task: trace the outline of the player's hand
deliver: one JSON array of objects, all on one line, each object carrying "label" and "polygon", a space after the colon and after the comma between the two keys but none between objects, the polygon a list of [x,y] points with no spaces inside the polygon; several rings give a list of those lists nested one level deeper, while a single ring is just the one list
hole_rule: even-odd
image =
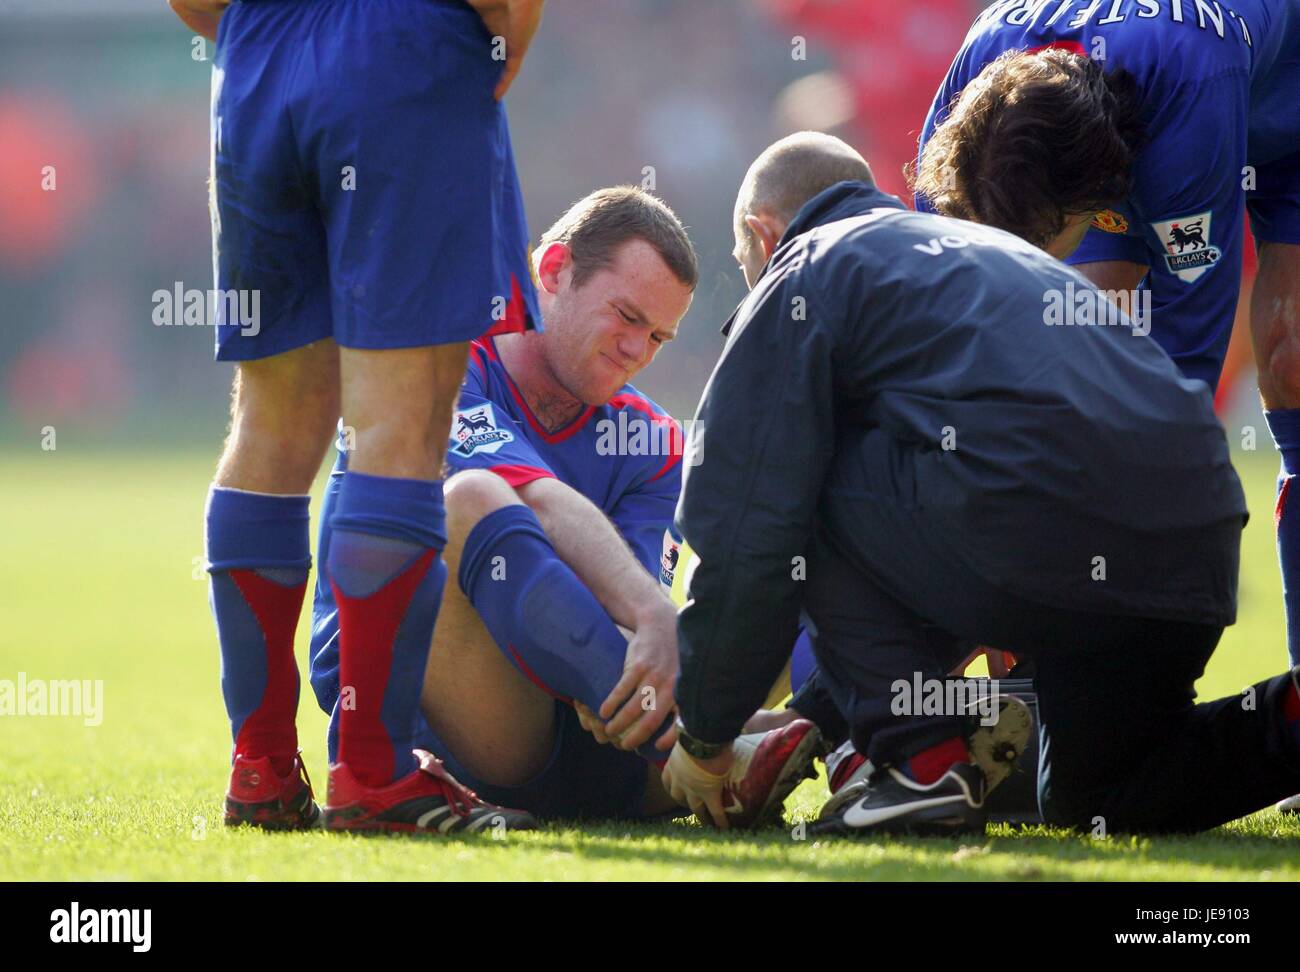
[{"label": "player's hand", "polygon": [[[611,744],[614,740],[605,732],[605,724],[597,714],[576,700],[573,702],[581,728],[590,733],[599,744]],[[667,750],[676,742],[679,730],[674,722],[655,743],[656,749]]]},{"label": "player's hand", "polygon": [[982,655],[986,657],[990,679],[998,679],[1007,677],[1017,661],[1014,654],[985,646],[979,646],[954,668],[950,675],[961,676],[972,663]]},{"label": "player's hand", "polygon": [[[601,705],[598,715],[606,721],[604,731],[620,749],[632,750],[651,738],[675,710],[674,691],[679,669],[676,614],[671,602],[664,600],[662,605],[656,605],[634,631],[628,645],[622,677]],[[667,750],[675,740],[675,733],[670,732],[656,742],[656,749]]]},{"label": "player's hand", "polygon": [[490,33],[495,37],[504,37],[506,57],[505,66],[494,92],[494,97],[498,100],[504,97],[519,72],[529,45],[540,24],[544,0],[466,0],[480,16]]},{"label": "player's hand", "polygon": [[601,744],[608,744],[613,741],[605,731],[605,724],[597,715],[576,699],[573,703],[581,728],[588,732]]},{"label": "player's hand", "polygon": [[211,41],[216,42],[217,28],[222,14],[229,5],[230,0],[168,0],[170,6],[183,23],[192,30]]},{"label": "player's hand", "polygon": [[702,823],[712,823],[720,829],[728,829],[728,821],[723,802],[722,793],[734,760],[733,748],[729,745],[719,757],[704,761],[697,760],[678,745],[673,747],[662,774],[663,785],[671,797],[677,802],[690,808]]}]

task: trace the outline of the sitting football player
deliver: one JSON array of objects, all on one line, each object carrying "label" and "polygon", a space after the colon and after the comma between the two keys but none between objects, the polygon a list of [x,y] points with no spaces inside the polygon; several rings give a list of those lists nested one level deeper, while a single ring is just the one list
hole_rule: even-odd
[{"label": "sitting football player", "polygon": [[[678,671],[675,609],[660,581],[661,558],[671,571],[671,523],[682,481],[682,426],[628,382],[675,336],[699,277],[694,249],[670,208],[641,189],[602,189],[580,200],[543,235],[534,257],[545,332],[474,341],[448,452],[446,563],[449,575],[425,673],[416,745],[441,757],[455,776],[491,802],[528,811],[542,819],[639,818],[684,812],[662,789],[659,769],[675,739],[673,694]],[[746,738],[728,792],[730,823],[741,827],[778,816],[783,800],[808,771],[819,736],[813,724],[800,720],[769,734]],[[311,673],[319,702],[331,715],[330,754],[333,763],[339,709],[350,702],[338,679],[336,610],[327,579],[316,587]],[[319,546],[322,563],[331,538],[323,525]],[[327,491],[325,525],[337,476]]]}]

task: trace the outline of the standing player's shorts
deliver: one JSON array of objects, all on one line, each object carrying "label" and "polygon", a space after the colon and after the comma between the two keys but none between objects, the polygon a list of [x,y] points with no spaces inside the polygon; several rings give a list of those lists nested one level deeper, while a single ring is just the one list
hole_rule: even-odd
[{"label": "standing player's shorts", "polygon": [[526,810],[542,820],[630,820],[645,819],[642,809],[651,764],[637,754],[599,743],[581,727],[575,709],[556,699],[555,743],[547,764],[534,778],[518,786],[498,786],[480,780],[462,766],[421,718],[413,745],[432,752],[441,758],[455,777],[486,800],[499,806]]},{"label": "standing player's shorts", "polygon": [[212,89],[212,211],[216,289],[217,359],[242,360],[269,357],[331,336],[342,346],[364,349],[400,348],[465,342],[481,335],[537,327],[540,320],[528,257],[528,236],[504,108],[492,95],[505,62],[476,12],[459,0],[235,0],[220,20]]},{"label": "standing player's shorts", "polygon": [[[1247,192],[1247,206],[1253,234],[1257,242],[1300,244],[1300,149],[1293,154],[1274,161],[1261,164],[1256,167],[1256,188]],[[1300,130],[1295,137],[1300,144]]]}]

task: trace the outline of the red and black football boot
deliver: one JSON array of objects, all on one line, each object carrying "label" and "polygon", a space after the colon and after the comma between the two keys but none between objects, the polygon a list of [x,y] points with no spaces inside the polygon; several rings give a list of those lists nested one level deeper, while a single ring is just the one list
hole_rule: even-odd
[{"label": "red and black football boot", "polygon": [[225,803],[224,823],[228,826],[253,825],[269,830],[280,831],[315,829],[321,826],[321,811],[314,799],[312,787],[300,755],[295,755],[293,768],[283,778],[276,773],[269,757],[254,758],[236,754]]},{"label": "red and black football boot", "polygon": [[814,723],[805,719],[797,719],[783,727],[766,732],[741,735],[733,744],[735,759],[722,793],[723,807],[728,816],[728,827],[735,829],[753,829],[765,826],[781,825],[783,805],[786,799],[803,780],[817,777],[813,762],[819,750],[821,735]]},{"label": "red and black football boot", "polygon": [[358,781],[346,765],[339,763],[330,767],[327,801],[324,811],[326,829],[342,831],[384,831],[432,833],[479,832],[485,830],[534,830],[538,822],[526,811],[504,808],[485,802],[472,790],[457,781],[434,754],[416,749],[414,753],[421,762],[418,769],[383,787],[368,787]]}]

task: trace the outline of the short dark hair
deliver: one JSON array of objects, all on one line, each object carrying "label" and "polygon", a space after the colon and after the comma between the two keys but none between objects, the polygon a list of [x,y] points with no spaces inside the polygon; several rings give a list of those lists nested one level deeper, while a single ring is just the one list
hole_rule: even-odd
[{"label": "short dark hair", "polygon": [[821,192],[842,181],[858,181],[874,186],[874,176],[867,162],[856,150],[840,139],[820,132],[802,131],[780,139],[764,150],[751,166],[741,186],[734,215],[734,229],[738,240],[751,241],[752,234],[744,220],[746,215],[764,210],[788,227],[802,207]]},{"label": "short dark hair", "polygon": [[572,285],[579,288],[594,273],[610,265],[618,248],[631,240],[640,239],[651,245],[676,277],[694,291],[699,279],[698,260],[693,246],[683,226],[670,207],[650,193],[638,187],[624,185],[597,190],[574,203],[540,238],[542,247],[558,242],[567,245],[571,249],[573,265]]},{"label": "short dark hair", "polygon": [[1136,80],[1124,70],[1105,72],[1097,62],[1068,50],[1050,48],[1035,52],[1008,51],[986,66],[952,103],[949,114],[925,146],[911,186],[940,213],[1007,230],[1041,247],[1062,231],[1070,215],[1096,212],[1120,202],[1131,191],[1133,162],[1143,140]]}]

